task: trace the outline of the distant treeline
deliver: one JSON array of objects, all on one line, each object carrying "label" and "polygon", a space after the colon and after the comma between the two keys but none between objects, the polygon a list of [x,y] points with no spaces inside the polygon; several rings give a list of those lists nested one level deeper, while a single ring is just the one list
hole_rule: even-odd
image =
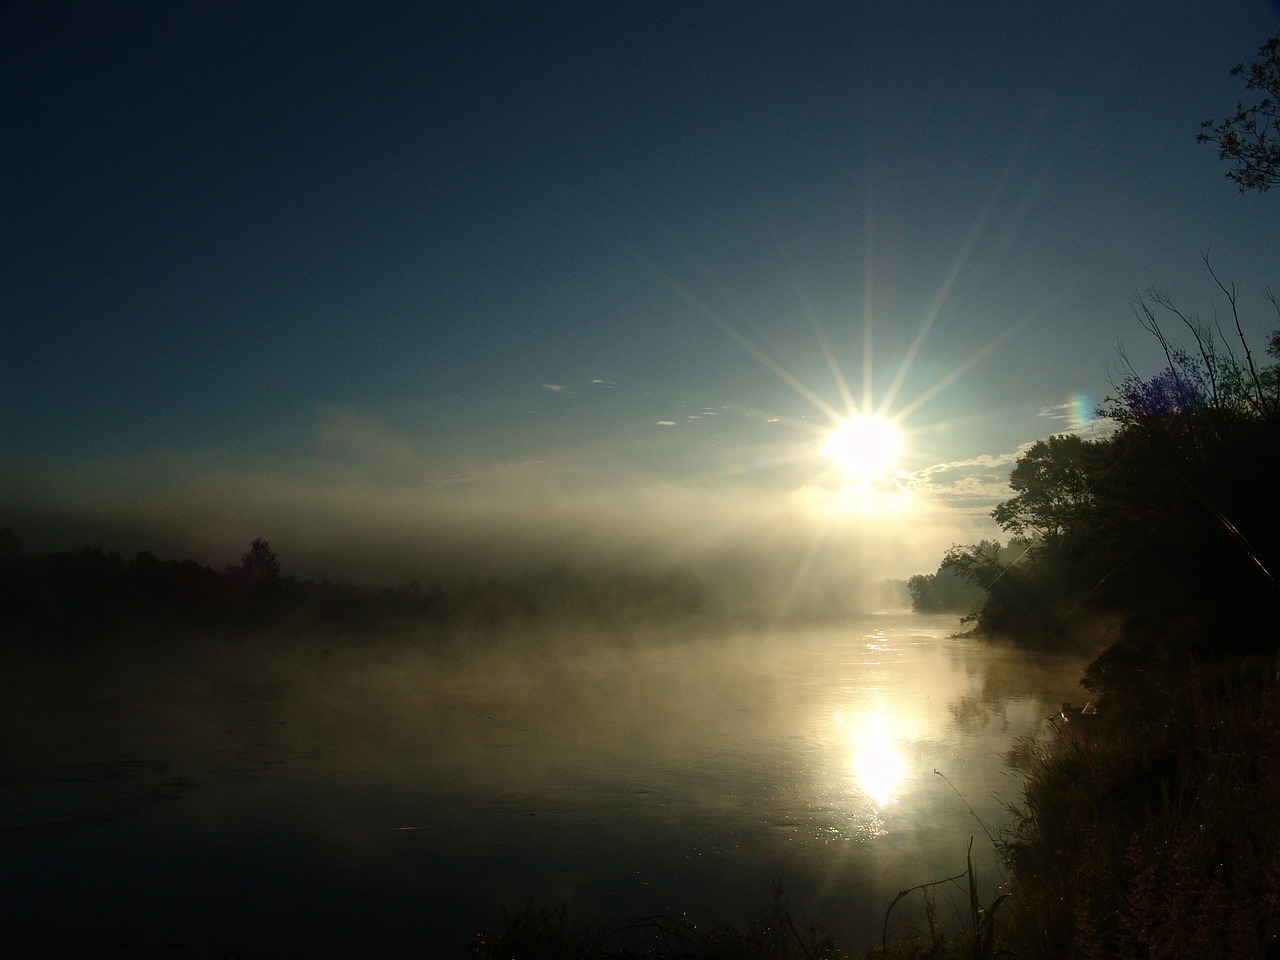
[{"label": "distant treeline", "polygon": [[425,589],[416,581],[395,588],[373,589],[286,576],[268,541],[256,539],[239,562],[218,570],[191,560],[162,560],[147,550],[128,558],[96,548],[27,556],[12,529],[0,529],[0,621],[9,637],[80,642],[108,636],[182,630],[231,633],[265,629],[298,633],[351,633],[424,628],[491,628],[538,621],[578,623],[655,622],[700,614],[706,606],[705,590],[693,577],[675,571],[659,574],[621,573],[592,577],[562,569]]},{"label": "distant treeline", "polygon": [[[984,590],[967,576],[955,564],[944,559],[935,573],[914,575],[905,582],[913,611],[923,613],[956,613],[967,617],[974,614],[981,608],[984,598]],[[969,549],[991,557],[1004,567],[1010,566],[1027,550],[1028,543],[1014,538],[1005,547],[993,540],[984,540]]]}]

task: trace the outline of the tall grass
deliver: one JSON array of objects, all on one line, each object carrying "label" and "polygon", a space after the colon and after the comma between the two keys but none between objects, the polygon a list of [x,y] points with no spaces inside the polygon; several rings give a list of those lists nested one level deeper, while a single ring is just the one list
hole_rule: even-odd
[{"label": "tall grass", "polygon": [[597,931],[568,925],[566,907],[548,909],[531,902],[518,912],[503,912],[503,927],[498,933],[477,935],[471,945],[472,960],[631,960],[635,958],[695,958],[699,960],[848,960],[836,938],[810,917],[798,926],[792,918],[780,885],[774,884],[771,908],[746,927],[724,925],[702,928],[688,922],[665,916],[638,918],[612,929],[605,927]]},{"label": "tall grass", "polygon": [[[775,882],[771,907],[748,926],[723,925],[703,928],[686,921],[664,916],[639,918],[615,928],[592,929],[570,925],[565,906],[549,909],[531,901],[520,911],[503,911],[501,930],[477,935],[471,945],[472,960],[675,960],[850,960],[851,955],[819,921],[811,917],[795,923],[780,885]],[[880,946],[867,951],[865,957],[898,960],[987,960],[1005,955],[999,946],[998,914],[1008,895],[1000,894],[986,907],[982,906],[970,839],[965,871],[940,880],[919,884],[898,893],[886,909]],[[946,935],[938,918],[935,899],[937,889],[951,887],[962,895],[965,921],[959,931]],[[898,905],[917,892],[924,898],[928,932],[912,926],[890,927]]]},{"label": "tall grass", "polygon": [[[898,893],[886,910],[879,956],[890,957],[925,957],[970,958],[974,960],[988,960],[1003,954],[998,941],[997,916],[1010,894],[1000,893],[987,907],[983,907],[972,855],[973,838],[970,838],[966,859],[966,872],[942,880],[920,884]],[[936,921],[936,911],[931,895],[934,888],[953,884],[964,893],[966,922],[959,932],[949,937],[942,934]],[[930,930],[927,937],[920,931],[910,930],[908,937],[898,937],[891,943],[889,939],[889,923],[895,907],[908,896],[918,891],[926,898],[925,911]]]},{"label": "tall grass", "polygon": [[1024,956],[1036,958],[1135,957],[1144,960],[1179,957],[1267,958],[1280,955],[1280,698],[1274,657],[1194,668],[1175,680],[1153,678],[1128,685],[1125,698],[1105,702],[1093,726],[1080,735],[1070,725],[1051,737],[1022,742],[1006,759],[1025,776],[1022,802],[1001,846],[1013,876],[1013,905],[1006,934]]}]

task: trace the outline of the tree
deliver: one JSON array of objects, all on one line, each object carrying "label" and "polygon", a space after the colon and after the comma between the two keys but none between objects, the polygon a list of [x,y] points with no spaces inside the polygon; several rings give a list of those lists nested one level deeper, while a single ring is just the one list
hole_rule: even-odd
[{"label": "tree", "polygon": [[1280,183],[1280,34],[1266,41],[1258,50],[1257,58],[1248,68],[1242,63],[1231,69],[1232,76],[1246,77],[1246,89],[1261,94],[1261,98],[1248,106],[1238,101],[1235,113],[1220,122],[1205,119],[1197,141],[1218,145],[1220,159],[1233,162],[1234,167],[1226,173],[1227,178],[1237,183],[1241,194],[1253,188],[1263,193]]},{"label": "tree", "polygon": [[[1280,606],[1280,522],[1274,488],[1280,468],[1280,408],[1276,364],[1268,365],[1246,340],[1234,290],[1212,276],[1231,306],[1228,321],[1206,323],[1180,310],[1166,295],[1152,289],[1134,308],[1143,328],[1162,346],[1167,365],[1152,375],[1142,377],[1121,353],[1124,376],[1101,410],[1118,428],[1103,440],[1060,434],[1030,445],[1010,474],[1011,497],[996,506],[991,515],[1005,531],[1024,541],[1025,551],[1017,560],[1000,556],[990,542],[950,550],[940,568],[982,589],[981,608],[970,618],[979,634],[1010,637],[1029,645],[1058,644],[1097,629],[1191,657],[1267,647]],[[916,579],[912,592],[920,610],[935,600],[937,577]],[[1265,354],[1280,361],[1280,334],[1272,334]],[[1170,316],[1181,325],[1186,347],[1171,332]]]},{"label": "tree", "polygon": [[976,608],[962,616],[962,622],[972,624],[973,633],[983,636],[1011,638],[1028,647],[1044,646],[1052,641],[1058,597],[1054,594],[1058,586],[1051,577],[1046,577],[1042,561],[1045,551],[1044,541],[1029,541],[1016,537],[1003,547],[996,540],[984,540],[975,545],[951,547],[939,567],[939,575],[946,574],[966,581],[981,591]]},{"label": "tree", "polygon": [[1002,528],[1018,537],[1032,536],[1048,541],[1057,541],[1083,521],[1094,507],[1092,468],[1097,458],[1095,445],[1075,435],[1065,434],[1038,441],[1018,460],[1008,482],[1015,496],[997,506],[992,515]]},{"label": "tree", "polygon": [[[1275,367],[1260,368],[1243,330],[1236,286],[1221,281],[1205,253],[1202,258],[1215,285],[1226,298],[1233,333],[1227,335],[1218,316],[1211,324],[1177,306],[1169,295],[1154,288],[1134,299],[1133,310],[1143,329],[1159,343],[1166,357],[1167,369],[1147,380],[1140,377],[1121,350],[1120,357],[1125,375],[1106,414],[1123,425],[1168,420],[1171,414],[1184,413],[1186,423],[1201,427],[1205,422],[1260,417],[1276,431],[1280,399]],[[1173,318],[1192,338],[1188,348],[1164,330],[1161,317]],[[1280,330],[1271,334],[1266,352],[1274,359],[1280,359]],[[1280,300],[1269,289],[1265,297],[1280,318]]]},{"label": "tree", "polygon": [[945,613],[970,614],[980,606],[982,601],[982,589],[954,568],[943,563],[935,573],[914,575],[908,579],[906,586],[911,602],[912,610],[919,613]]},{"label": "tree", "polygon": [[281,571],[281,566],[275,553],[266,540],[262,538],[257,538],[252,542],[250,552],[242,559],[242,564],[246,569],[251,570],[261,578],[270,579],[277,579]]},{"label": "tree", "polygon": [[280,579],[281,566],[274,551],[264,538],[256,538],[252,543],[250,549],[242,558],[238,566],[228,568],[228,573],[247,587],[254,588],[276,583]]}]

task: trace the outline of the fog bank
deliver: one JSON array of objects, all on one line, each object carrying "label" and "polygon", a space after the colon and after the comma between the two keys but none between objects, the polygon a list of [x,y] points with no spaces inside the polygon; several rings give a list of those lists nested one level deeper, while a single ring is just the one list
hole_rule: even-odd
[{"label": "fog bank", "polygon": [[817,487],[764,482],[662,481],[632,476],[591,477],[554,462],[492,464],[449,479],[414,484],[331,470],[239,469],[133,463],[72,478],[51,468],[29,469],[8,481],[1,524],[13,527],[28,553],[99,547],[128,556],[145,549],[164,559],[191,559],[218,569],[238,560],[256,536],[270,540],[287,576],[375,587],[404,585],[442,586],[561,569],[594,576],[679,572],[694,577],[726,606],[856,612],[884,605],[864,587],[934,569],[947,545],[972,539],[977,526],[973,514],[892,502],[851,510]]}]

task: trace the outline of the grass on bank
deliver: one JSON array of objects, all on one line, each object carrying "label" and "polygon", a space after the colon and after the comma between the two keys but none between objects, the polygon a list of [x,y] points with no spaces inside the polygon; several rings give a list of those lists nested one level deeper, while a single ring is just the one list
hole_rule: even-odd
[{"label": "grass on bank", "polygon": [[[775,881],[770,908],[746,927],[726,925],[704,928],[666,916],[639,918],[616,928],[593,929],[570,925],[566,907],[548,908],[531,901],[518,911],[503,911],[501,930],[477,935],[471,944],[471,960],[622,960],[686,958],[693,960],[850,960],[851,956],[819,920],[808,916],[798,923],[792,917],[781,885]],[[920,884],[899,892],[886,909],[881,943],[864,956],[904,960],[915,958],[963,958],[983,960],[1004,955],[998,947],[996,919],[1008,895],[1000,893],[989,906],[982,906],[970,840],[965,871],[952,877]],[[947,935],[936,908],[936,890],[945,886],[960,891],[966,903],[962,929]],[[902,901],[917,894],[924,900],[927,931],[895,924],[896,909]]]},{"label": "grass on bank", "polygon": [[[703,928],[667,916],[638,918],[620,927],[595,929],[570,925],[566,907],[548,908],[531,902],[517,912],[504,912],[501,931],[477,935],[471,946],[472,960],[624,960],[686,958],[693,960],[851,960],[852,956],[819,921],[808,916],[798,924],[792,917],[780,888],[775,885],[771,907],[746,927],[727,925]],[[918,892],[926,895],[930,932],[895,930],[865,956],[905,960],[916,958],[996,958],[993,923],[996,909],[985,910],[971,900],[973,925],[949,937],[941,932],[929,887],[966,879],[965,873],[952,878],[911,888],[894,899]],[[971,890],[975,881],[971,865],[968,875]],[[892,912],[892,906],[886,915],[886,927]]]},{"label": "grass on bank", "polygon": [[1180,957],[1271,958],[1280,956],[1280,690],[1274,656],[1225,661],[1164,675],[1151,674],[1125,687],[1125,697],[1105,701],[1091,729],[1022,743],[1008,759],[1025,777],[1022,803],[1002,844],[1016,904],[1006,936],[1022,956],[1045,958],[1136,957],[1145,960]]}]

